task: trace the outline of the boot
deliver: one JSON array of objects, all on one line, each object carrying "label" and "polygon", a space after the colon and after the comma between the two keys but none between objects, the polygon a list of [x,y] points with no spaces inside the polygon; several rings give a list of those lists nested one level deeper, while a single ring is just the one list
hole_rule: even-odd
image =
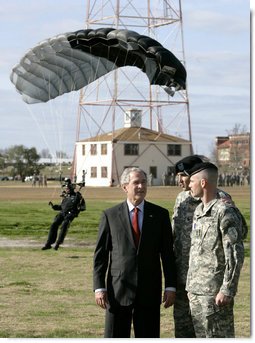
[{"label": "boot", "polygon": [[54,248],[55,251],[56,249],[56,252],[59,248],[59,244],[57,242]]},{"label": "boot", "polygon": [[41,250],[46,250],[51,249],[51,245],[46,243],[45,246],[43,246]]}]

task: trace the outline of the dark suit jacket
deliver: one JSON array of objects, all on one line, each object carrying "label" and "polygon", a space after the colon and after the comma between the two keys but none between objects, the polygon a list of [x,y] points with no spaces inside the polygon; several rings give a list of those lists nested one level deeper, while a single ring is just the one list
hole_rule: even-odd
[{"label": "dark suit jacket", "polygon": [[94,290],[100,288],[107,288],[109,301],[111,305],[118,305],[127,306],[132,304],[135,300],[139,303],[145,305],[153,305],[160,304],[162,299],[162,267],[164,272],[165,287],[176,287],[176,274],[174,257],[171,225],[168,211],[160,206],[145,201],[144,208],[144,215],[141,238],[137,251],[132,234],[132,229],[129,216],[127,203],[126,201],[103,212],[99,228],[98,238],[94,256]]}]

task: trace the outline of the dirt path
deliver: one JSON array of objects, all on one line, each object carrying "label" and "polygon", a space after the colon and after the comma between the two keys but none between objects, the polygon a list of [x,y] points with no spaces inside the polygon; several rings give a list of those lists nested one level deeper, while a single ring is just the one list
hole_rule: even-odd
[{"label": "dirt path", "polygon": [[16,239],[11,239],[4,237],[0,237],[0,247],[14,247],[12,248],[19,247],[38,247],[42,246],[42,243],[39,242],[34,240]]},{"label": "dirt path", "polygon": [[[0,237],[0,248],[36,248],[41,249],[42,245],[43,247],[43,242],[37,240],[27,239],[11,239],[7,237]],[[62,248],[66,248],[83,247],[87,247],[89,246],[94,247],[94,244],[88,243],[76,242],[66,239],[62,247]]]}]

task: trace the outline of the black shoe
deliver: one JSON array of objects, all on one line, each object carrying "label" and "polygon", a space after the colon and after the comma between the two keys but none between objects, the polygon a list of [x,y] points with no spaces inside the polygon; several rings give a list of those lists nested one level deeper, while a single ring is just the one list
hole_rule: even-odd
[{"label": "black shoe", "polygon": [[58,250],[59,248],[59,244],[56,244],[54,248],[54,250]]},{"label": "black shoe", "polygon": [[51,249],[51,245],[46,244],[44,247],[43,246],[41,250],[46,250]]}]

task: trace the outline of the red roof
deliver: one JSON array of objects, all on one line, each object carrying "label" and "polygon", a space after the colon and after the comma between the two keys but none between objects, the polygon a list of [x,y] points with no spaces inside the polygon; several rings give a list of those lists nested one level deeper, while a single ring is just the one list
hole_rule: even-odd
[{"label": "red roof", "polygon": [[230,148],[230,140],[228,140],[224,142],[223,143],[218,145],[217,148],[218,149],[223,149]]}]

